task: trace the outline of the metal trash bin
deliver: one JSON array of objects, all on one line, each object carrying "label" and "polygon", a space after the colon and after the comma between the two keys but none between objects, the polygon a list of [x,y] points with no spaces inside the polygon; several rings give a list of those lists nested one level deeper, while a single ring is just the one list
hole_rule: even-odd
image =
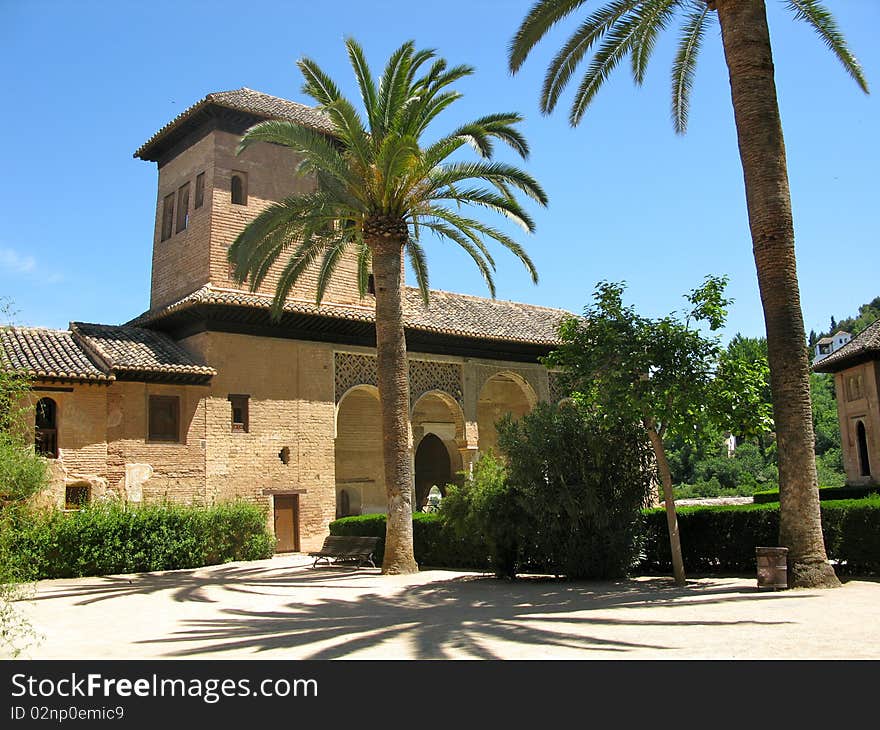
[{"label": "metal trash bin", "polygon": [[788,588],[787,577],[787,558],[788,548],[782,547],[756,547],[757,571],[757,588],[782,589]]}]

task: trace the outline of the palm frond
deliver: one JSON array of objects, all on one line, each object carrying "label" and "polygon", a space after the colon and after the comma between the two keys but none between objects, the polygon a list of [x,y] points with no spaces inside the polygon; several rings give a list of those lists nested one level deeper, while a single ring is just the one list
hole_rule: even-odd
[{"label": "palm frond", "polygon": [[433,231],[442,237],[448,238],[456,243],[464,249],[476,264],[493,298],[495,297],[496,291],[492,273],[493,269],[485,259],[478,247],[477,247],[458,231],[435,221],[422,222],[423,227]]},{"label": "palm frond", "polygon": [[357,248],[357,271],[359,295],[362,298],[367,295],[369,287],[369,279],[372,256],[370,248],[364,242],[362,238],[358,241]]},{"label": "palm frond", "polygon": [[520,169],[506,163],[497,162],[493,163],[485,162],[457,162],[449,164],[437,169],[429,176],[433,189],[438,190],[446,186],[455,184],[468,180],[482,180],[501,186],[503,192],[505,185],[510,185],[519,190],[535,201],[546,206],[548,202],[547,195],[536,180],[532,176]]},{"label": "palm frond", "polygon": [[603,36],[603,41],[595,53],[578,89],[570,111],[569,122],[573,127],[579,124],[585,111],[603,84],[622,59],[632,50],[639,19],[637,15],[630,14],[611,26]]},{"label": "palm frond", "polygon": [[375,82],[360,44],[354,38],[348,37],[345,42],[350,62],[355,74],[360,91],[363,104],[367,114],[367,118],[371,131],[375,128],[375,118],[377,102],[377,91]]},{"label": "palm frond", "polygon": [[393,53],[387,64],[379,84],[377,99],[377,116],[378,136],[382,136],[386,131],[390,129],[393,118],[404,98],[406,93],[406,76],[414,51],[414,41],[407,41]]},{"label": "palm frond", "polygon": [[849,49],[845,39],[830,11],[818,0],[787,0],[788,6],[798,20],[803,20],[813,27],[828,48],[835,54],[849,74],[864,92],[869,93],[868,84],[862,68],[855,56]]},{"label": "palm frond", "polygon": [[583,58],[597,40],[638,5],[641,0],[617,0],[599,9],[587,17],[575,31],[549,64],[544,80],[540,99],[541,111],[547,115],[554,110],[560,96]]},{"label": "palm frond", "polygon": [[316,295],[316,304],[320,305],[327,288],[331,282],[333,274],[337,268],[340,261],[345,252],[352,242],[350,237],[343,235],[339,235],[334,241],[326,246],[324,256],[317,272]]},{"label": "palm frond", "polygon": [[672,115],[675,131],[680,134],[684,134],[687,128],[689,109],[690,95],[695,74],[697,60],[706,26],[706,20],[709,10],[708,6],[690,12],[682,28],[677,51],[672,68]]},{"label": "palm frond", "polygon": [[486,189],[470,187],[461,189],[453,189],[447,188],[445,192],[439,192],[432,195],[432,200],[453,200],[461,204],[469,204],[481,206],[501,214],[514,222],[527,232],[534,232],[535,226],[533,220],[525,210],[515,201]]},{"label": "palm frond", "polygon": [[638,85],[642,85],[646,74],[648,63],[653,52],[658,34],[665,29],[677,6],[681,5],[681,0],[653,0],[639,9],[640,20],[631,54],[631,64],[634,81]]},{"label": "palm frond", "polygon": [[290,256],[279,277],[272,303],[271,312],[273,318],[278,319],[283,312],[284,304],[292,288],[306,270],[314,264],[325,249],[325,245],[316,245],[313,240],[307,240]]},{"label": "palm frond", "polygon": [[516,73],[522,66],[531,50],[546,34],[555,24],[567,16],[582,5],[587,0],[539,0],[528,12],[510,44],[509,51],[509,68],[512,73]]},{"label": "palm frond", "polygon": [[406,247],[406,251],[409,261],[414,272],[421,297],[426,307],[429,302],[429,285],[427,259],[424,250],[417,239],[411,237],[407,242]]},{"label": "palm frond", "polygon": [[312,59],[305,57],[296,62],[304,78],[302,91],[323,106],[329,105],[341,97],[341,92],[333,81]]}]

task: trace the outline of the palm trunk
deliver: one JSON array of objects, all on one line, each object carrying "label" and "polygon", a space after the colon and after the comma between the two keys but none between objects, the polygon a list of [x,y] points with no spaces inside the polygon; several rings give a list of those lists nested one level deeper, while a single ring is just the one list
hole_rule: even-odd
[{"label": "palm trunk", "polygon": [[780,544],[788,548],[789,586],[830,587],[840,585],[824,551],[814,452],[808,356],[797,279],[793,224],[783,135],[778,107],[771,47],[764,0],[716,0],[717,9],[730,83],[743,171],[753,248],[765,320],[779,463],[780,508]]},{"label": "palm trunk", "polygon": [[646,421],[645,426],[652,445],[661,479],[661,483],[663,491],[671,553],[674,579],[676,584],[682,586],[686,585],[686,578],[683,563],[675,504],[672,489],[671,473],[662,440],[652,423]]},{"label": "palm trunk", "polygon": [[409,450],[409,383],[403,320],[402,296],[403,280],[403,246],[400,225],[407,234],[405,224],[393,221],[373,222],[378,231],[365,231],[365,239],[372,252],[376,305],[377,380],[379,392],[387,505],[385,552],[382,567],[383,574],[403,574],[418,572],[413,549],[412,500],[412,474]]}]

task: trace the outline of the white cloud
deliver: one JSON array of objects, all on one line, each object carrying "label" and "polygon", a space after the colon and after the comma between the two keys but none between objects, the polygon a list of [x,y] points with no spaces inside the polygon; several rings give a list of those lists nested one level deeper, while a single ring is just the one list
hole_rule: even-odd
[{"label": "white cloud", "polygon": [[14,273],[26,274],[33,273],[36,268],[36,261],[34,257],[29,255],[23,255],[10,248],[0,247],[0,267],[8,270]]},{"label": "white cloud", "polygon": [[64,280],[64,276],[61,272],[53,271],[46,271],[43,266],[39,265],[35,257],[28,254],[23,254],[13,248],[5,246],[0,246],[0,271],[25,276],[32,280],[49,284],[56,284]]}]

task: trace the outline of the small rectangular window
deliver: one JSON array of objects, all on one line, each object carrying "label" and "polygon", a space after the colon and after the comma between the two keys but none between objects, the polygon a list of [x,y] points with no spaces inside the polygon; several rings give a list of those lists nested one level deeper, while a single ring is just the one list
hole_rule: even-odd
[{"label": "small rectangular window", "polygon": [[179,188],[177,196],[177,218],[176,231],[180,232],[186,229],[188,222],[189,196],[189,183],[186,183]]},{"label": "small rectangular window", "polygon": [[228,396],[231,406],[231,417],[232,431],[245,433],[249,431],[249,395],[231,394]]},{"label": "small rectangular window", "polygon": [[179,398],[175,396],[149,396],[149,441],[160,441],[179,442]]},{"label": "small rectangular window", "polygon": [[195,185],[194,208],[197,209],[203,205],[204,201],[204,189],[205,173],[203,171],[197,175]]},{"label": "small rectangular window", "polygon": [[171,237],[173,232],[174,212],[174,200],[175,196],[173,193],[164,197],[161,237],[162,241],[166,240]]},{"label": "small rectangular window", "polygon": [[90,497],[90,491],[88,486],[68,486],[65,490],[65,510],[79,510],[85,505],[89,503]]}]

